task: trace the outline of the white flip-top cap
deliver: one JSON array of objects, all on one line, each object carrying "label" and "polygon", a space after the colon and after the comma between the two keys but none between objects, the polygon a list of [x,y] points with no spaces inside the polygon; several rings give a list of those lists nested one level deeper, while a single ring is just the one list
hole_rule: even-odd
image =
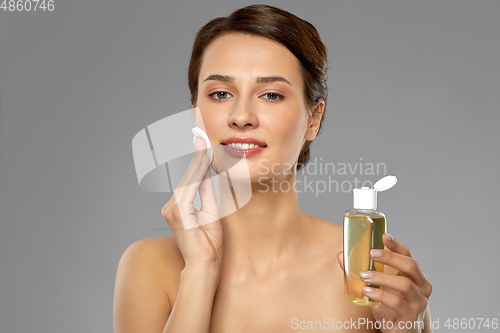
[{"label": "white flip-top cap", "polygon": [[193,144],[197,143],[196,142],[196,137],[200,137],[201,138],[205,141],[207,149],[206,147],[206,150],[208,155],[210,159],[210,163],[212,163],[213,157],[213,152],[211,144],[209,139],[206,133],[200,127],[196,127],[192,129],[192,132],[194,136],[193,140]]},{"label": "white flip-top cap", "polygon": [[397,178],[394,176],[389,175],[389,176],[384,177],[375,183],[373,190],[368,187],[363,187],[360,189],[353,189],[354,200],[353,207],[356,209],[377,209],[377,192],[388,190],[396,184]]},{"label": "white flip-top cap", "polygon": [[377,181],[374,185],[374,189],[378,191],[379,192],[387,190],[391,188],[397,183],[397,179],[395,176],[389,175],[385,177],[384,177]]}]

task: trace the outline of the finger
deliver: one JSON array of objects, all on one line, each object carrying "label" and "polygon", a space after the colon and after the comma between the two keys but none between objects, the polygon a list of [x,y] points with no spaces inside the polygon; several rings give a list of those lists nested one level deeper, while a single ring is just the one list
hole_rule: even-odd
[{"label": "finger", "polygon": [[201,183],[199,189],[200,198],[201,202],[201,206],[200,211],[201,211],[207,214],[207,216],[211,217],[211,220],[207,220],[206,223],[212,222],[215,220],[220,219],[220,213],[216,199],[215,191],[210,172],[210,168],[208,168],[204,178]]},{"label": "finger", "polygon": [[[208,165],[208,156],[206,154],[206,145],[204,140],[199,140],[199,150],[194,153],[191,161],[189,166],[179,184],[175,190],[174,193],[180,206],[193,203],[196,196],[196,192],[206,172]],[[202,161],[204,156],[207,156],[203,162]]]},{"label": "finger", "polygon": [[426,280],[424,275],[417,262],[411,257],[406,256],[398,253],[393,252],[389,250],[374,249],[370,251],[370,255],[372,259],[385,265],[391,266],[396,269],[405,276],[409,277],[416,285],[421,287],[425,285]]},{"label": "finger", "polygon": [[[200,226],[197,218],[195,214],[194,201],[198,189],[206,173],[209,162],[209,157],[203,152],[206,152],[206,145],[203,139],[198,141],[197,151],[194,153],[190,164],[174,193],[177,202],[176,219],[182,221],[182,225],[184,230],[196,228]],[[205,160],[202,156],[206,156]]]},{"label": "finger", "polygon": [[360,274],[361,280],[374,285],[383,287],[386,292],[386,288],[394,290],[400,293],[400,295],[414,305],[413,307],[418,309],[419,311],[423,311],[427,306],[427,301],[415,284],[409,278],[402,276],[397,276],[375,271],[362,271]]},{"label": "finger", "polygon": [[386,247],[392,251],[408,257],[413,257],[408,247],[407,247],[394,238],[391,234],[387,233],[386,232],[383,236],[383,242]]},{"label": "finger", "polygon": [[[415,260],[415,259],[408,248],[400,242],[394,238],[391,234],[385,233],[383,239],[384,244],[386,245],[387,249],[405,256],[408,256]],[[419,285],[420,289],[424,296],[429,297],[432,292],[432,286],[425,276],[425,270],[419,266],[422,274],[417,274],[417,279],[421,279]]]},{"label": "finger", "polygon": [[186,212],[181,210],[177,202],[177,197],[176,199],[175,194],[169,201],[162,209],[162,215],[165,220],[174,234],[175,236],[177,230],[185,230],[191,228],[196,227],[196,219],[193,214],[186,213]]},{"label": "finger", "polygon": [[177,205],[175,196],[171,196],[173,197],[162,207],[161,214],[171,229],[177,229],[178,227],[177,221],[175,220],[174,213],[175,208],[176,209]]},{"label": "finger", "polygon": [[414,312],[410,307],[407,302],[404,298],[400,297],[395,294],[387,292],[381,289],[366,286],[362,289],[364,294],[372,300],[379,302],[387,306],[396,312],[400,318],[407,318]]},{"label": "finger", "polygon": [[340,251],[337,255],[337,259],[340,266],[343,272],[344,270],[344,260],[343,251]]}]

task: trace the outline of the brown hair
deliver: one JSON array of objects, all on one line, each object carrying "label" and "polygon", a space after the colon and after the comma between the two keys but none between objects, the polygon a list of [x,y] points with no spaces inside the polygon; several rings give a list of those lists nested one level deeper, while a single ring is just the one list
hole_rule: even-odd
[{"label": "brown hair", "polygon": [[[244,7],[235,11],[228,16],[216,18],[210,21],[199,30],[195,39],[188,71],[188,83],[191,93],[191,105],[197,105],[198,83],[203,54],[208,45],[216,38],[226,33],[233,32],[239,32],[261,36],[269,38],[282,44],[296,56],[301,65],[304,82],[304,92],[306,107],[311,111],[320,99],[324,99],[326,111],[327,93],[327,50],[314,26],[308,22],[282,9],[273,6],[257,4]],[[306,141],[301,150],[297,162],[297,170],[301,169],[308,161],[310,157],[309,147],[312,141]],[[317,133],[319,134],[324,118],[324,111]]]}]

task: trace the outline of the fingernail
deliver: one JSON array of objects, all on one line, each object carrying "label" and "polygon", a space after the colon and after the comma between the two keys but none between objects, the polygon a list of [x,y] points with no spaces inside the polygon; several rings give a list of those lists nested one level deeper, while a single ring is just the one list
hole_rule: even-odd
[{"label": "fingernail", "polygon": [[383,254],[384,253],[380,250],[376,249],[372,249],[370,252],[370,255],[374,258],[382,258]]},{"label": "fingernail", "polygon": [[363,292],[363,293],[367,294],[371,294],[373,292],[373,288],[372,288],[365,286],[362,288]]},{"label": "fingernail", "polygon": [[373,272],[367,271],[363,271],[365,272],[360,272],[360,275],[361,279],[369,279],[373,278],[374,274]]},{"label": "fingernail", "polygon": [[386,239],[391,242],[395,239],[394,238],[391,234],[387,233],[386,234]]}]

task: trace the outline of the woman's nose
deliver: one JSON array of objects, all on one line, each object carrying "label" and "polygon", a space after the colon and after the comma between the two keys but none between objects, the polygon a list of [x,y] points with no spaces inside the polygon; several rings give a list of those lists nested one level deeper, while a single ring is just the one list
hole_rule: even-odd
[{"label": "woman's nose", "polygon": [[258,127],[258,118],[256,112],[255,107],[251,101],[245,100],[240,100],[235,104],[231,113],[228,119],[228,123],[230,127],[237,127],[242,129],[248,126],[253,127]]}]

